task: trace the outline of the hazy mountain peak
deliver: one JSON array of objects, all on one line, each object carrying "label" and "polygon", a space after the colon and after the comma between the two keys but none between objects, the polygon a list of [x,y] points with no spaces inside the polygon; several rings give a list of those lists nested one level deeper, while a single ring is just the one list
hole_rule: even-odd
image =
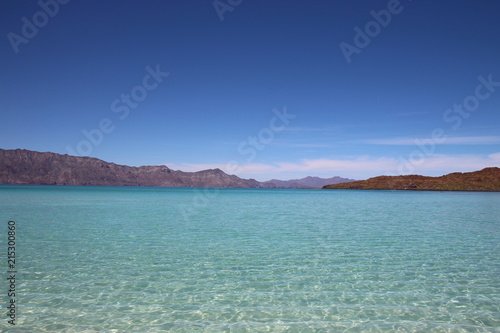
[{"label": "hazy mountain peak", "polygon": [[284,188],[320,188],[326,185],[335,184],[354,181],[354,179],[344,178],[337,176],[329,178],[323,178],[312,176],[308,176],[300,179],[280,180],[274,179],[264,182],[266,184],[273,184],[277,187]]}]

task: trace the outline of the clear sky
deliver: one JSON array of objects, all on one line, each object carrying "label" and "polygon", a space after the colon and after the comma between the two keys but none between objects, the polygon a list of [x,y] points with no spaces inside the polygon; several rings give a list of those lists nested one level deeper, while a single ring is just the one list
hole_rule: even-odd
[{"label": "clear sky", "polygon": [[7,0],[0,3],[0,27],[2,38],[0,45],[0,149],[18,148],[94,157],[110,162],[137,166],[165,164],[174,169],[193,171],[216,167],[241,177],[260,180],[297,178],[307,176],[364,178],[385,174],[407,174],[440,175],[456,171],[471,171],[500,164],[500,2],[496,0],[438,1],[434,0],[348,1],[193,0],[101,1],[54,0],[22,1]]}]

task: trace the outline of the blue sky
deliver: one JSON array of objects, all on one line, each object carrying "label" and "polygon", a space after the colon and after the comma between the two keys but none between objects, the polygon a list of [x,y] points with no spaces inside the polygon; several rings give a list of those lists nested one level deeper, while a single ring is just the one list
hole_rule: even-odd
[{"label": "blue sky", "polygon": [[174,169],[190,171],[219,167],[226,172],[257,180],[298,178],[306,176],[366,178],[379,175],[415,173],[434,176],[456,171],[471,171],[500,164],[500,3],[494,0],[470,1],[393,0],[389,1],[269,1],[260,0],[180,1],[83,1],[69,0],[9,1],[0,4],[1,55],[0,148],[9,149],[19,148],[96,157],[111,162],[136,166],[165,164]]}]

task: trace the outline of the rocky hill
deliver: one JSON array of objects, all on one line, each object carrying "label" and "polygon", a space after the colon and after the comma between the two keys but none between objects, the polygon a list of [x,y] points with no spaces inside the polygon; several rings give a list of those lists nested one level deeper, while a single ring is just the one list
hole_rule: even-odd
[{"label": "rocky hill", "polygon": [[448,191],[500,191],[500,168],[494,167],[490,167],[479,171],[464,173],[453,173],[438,177],[429,177],[417,175],[393,176],[379,176],[365,180],[338,184],[327,185],[322,188],[327,189],[355,189],[378,190],[425,190]]},{"label": "rocky hill", "polygon": [[257,187],[269,187],[269,185],[261,183],[253,179],[242,179],[233,175],[229,175],[218,169],[214,169],[195,172],[187,172],[172,170],[165,166],[149,166],[133,167],[106,162],[96,158],[71,156],[47,152],[39,152],[19,149],[13,150],[6,150],[0,149],[0,184],[67,185],[126,186],[152,186],[175,187],[240,187],[244,188]]},{"label": "rocky hill", "polygon": [[306,178],[286,180],[287,181],[274,179],[264,182],[264,183],[269,185],[273,184],[279,188],[320,188],[326,185],[331,184],[337,184],[339,183],[355,181],[354,179],[344,178],[336,176],[331,178],[327,178],[313,177],[304,177]]}]

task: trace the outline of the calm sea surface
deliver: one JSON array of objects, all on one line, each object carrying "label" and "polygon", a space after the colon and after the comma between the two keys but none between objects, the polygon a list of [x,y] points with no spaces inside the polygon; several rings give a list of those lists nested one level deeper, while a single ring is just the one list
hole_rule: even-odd
[{"label": "calm sea surface", "polygon": [[[0,325],[1,332],[368,332],[500,332],[500,193],[322,190],[152,188],[0,186],[2,277],[0,285],[4,301]],[[16,221],[16,294],[17,314],[15,327],[7,323],[7,223],[10,219]]]}]

